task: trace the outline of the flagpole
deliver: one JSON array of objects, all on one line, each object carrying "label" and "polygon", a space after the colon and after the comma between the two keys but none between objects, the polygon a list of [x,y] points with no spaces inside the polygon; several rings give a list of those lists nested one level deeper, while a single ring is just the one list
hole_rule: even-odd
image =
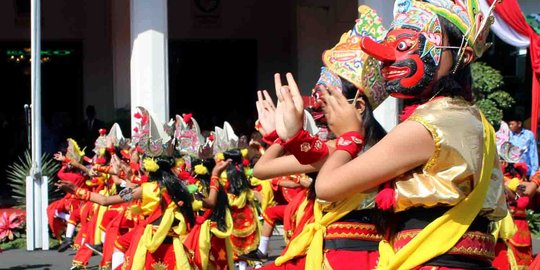
[{"label": "flagpole", "polygon": [[48,188],[46,178],[42,178],[41,158],[42,154],[41,135],[41,31],[40,0],[31,0],[31,99],[31,130],[32,134],[31,141],[32,165],[31,171],[26,183],[27,197],[26,201],[27,211],[27,250],[33,250],[37,248],[48,250],[49,246],[48,240],[48,229],[46,213]]}]

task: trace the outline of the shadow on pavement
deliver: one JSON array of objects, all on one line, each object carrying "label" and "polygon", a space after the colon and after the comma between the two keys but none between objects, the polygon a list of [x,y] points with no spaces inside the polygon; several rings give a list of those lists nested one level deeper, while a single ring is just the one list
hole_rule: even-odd
[{"label": "shadow on pavement", "polygon": [[0,270],[14,270],[33,269],[38,269],[51,270],[51,264],[38,264],[36,265],[24,265],[12,267],[6,268],[0,268]]}]

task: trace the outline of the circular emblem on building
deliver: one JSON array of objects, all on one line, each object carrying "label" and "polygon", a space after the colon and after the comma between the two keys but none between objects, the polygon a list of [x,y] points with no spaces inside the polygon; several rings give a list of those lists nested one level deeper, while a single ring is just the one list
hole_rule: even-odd
[{"label": "circular emblem on building", "polygon": [[194,0],[195,3],[198,9],[206,13],[210,13],[214,11],[219,7],[220,1],[221,0]]}]

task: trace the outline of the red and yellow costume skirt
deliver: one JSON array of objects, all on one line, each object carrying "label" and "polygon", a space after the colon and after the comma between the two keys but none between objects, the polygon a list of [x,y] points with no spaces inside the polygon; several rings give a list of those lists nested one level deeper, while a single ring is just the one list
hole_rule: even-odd
[{"label": "red and yellow costume skirt", "polygon": [[263,212],[262,216],[265,222],[272,226],[274,226],[276,221],[278,221],[283,222],[285,213],[285,208],[286,210],[287,205],[279,205],[275,206],[269,207]]},{"label": "red and yellow costume skirt", "polygon": [[339,221],[328,226],[324,238],[324,256],[323,269],[351,269],[370,270],[376,268],[379,256],[378,247],[378,243],[382,240],[382,236],[377,231],[374,224],[354,221]]},{"label": "red and yellow costume skirt", "polygon": [[260,239],[260,226],[255,208],[251,203],[246,203],[246,205],[240,209],[233,206],[231,213],[233,221],[233,229],[230,238],[235,256],[248,253],[253,250],[257,249]]},{"label": "red and yellow costume skirt", "polygon": [[512,214],[517,230],[513,237],[508,241],[508,243],[514,255],[517,264],[519,269],[527,269],[533,260],[532,244],[531,233],[526,218],[526,214],[525,209],[521,210],[515,210]]},{"label": "red and yellow costume skirt", "polygon": [[[430,260],[416,269],[493,269],[492,265],[495,255],[496,242],[494,236],[490,233],[490,222],[487,218],[478,216],[472,223],[467,231],[449,251]],[[397,252],[413,239],[432,221],[447,211],[448,207],[435,207],[431,208],[415,208],[399,213],[400,220],[402,225],[401,230],[394,236],[393,243],[394,252]]]}]

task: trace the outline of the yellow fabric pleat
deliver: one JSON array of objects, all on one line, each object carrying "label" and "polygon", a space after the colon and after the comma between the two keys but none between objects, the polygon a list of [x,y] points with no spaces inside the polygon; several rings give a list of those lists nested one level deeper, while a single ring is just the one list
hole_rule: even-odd
[{"label": "yellow fabric pleat", "polygon": [[234,252],[233,248],[232,243],[229,237],[227,237],[226,239],[225,237],[226,253],[227,253],[228,267],[230,269],[234,269]]},{"label": "yellow fabric pleat", "polygon": [[199,236],[199,242],[198,240],[200,258],[201,260],[201,266],[203,270],[209,269],[208,268],[208,264],[211,239],[210,230],[211,220],[207,219],[201,225]]},{"label": "yellow fabric pleat", "polygon": [[219,238],[226,238],[230,236],[232,232],[233,228],[233,221],[231,213],[229,209],[226,209],[225,219],[226,221],[227,231],[223,232],[221,231],[216,227],[217,228],[212,228],[211,231],[213,234]]},{"label": "yellow fabric pleat", "polygon": [[134,257],[133,256],[132,270],[140,270],[144,269],[146,257],[147,248],[146,247],[146,240],[152,236],[152,225],[147,225],[137,245],[137,249],[136,249]]},{"label": "yellow fabric pleat", "polygon": [[263,211],[263,212],[269,207],[273,206],[274,197],[274,193],[272,187],[271,181],[260,181],[260,184],[261,188],[260,192],[263,198],[261,202],[261,211]]},{"label": "yellow fabric pleat", "polygon": [[187,228],[186,223],[184,217],[180,212],[176,211],[174,215],[177,220],[179,220],[178,225],[172,228],[175,234],[180,237],[173,237],[173,247],[175,255],[176,265],[176,270],[186,269],[190,269],[194,268],[191,265],[185,250],[181,237],[187,234]]},{"label": "yellow fabric pleat", "polygon": [[176,205],[171,202],[165,211],[162,216],[162,219],[156,231],[153,233],[152,224],[146,225],[145,229],[138,244],[137,249],[134,256],[132,268],[133,270],[144,269],[146,256],[146,252],[150,252],[152,253],[156,251],[162,243],[171,228],[173,221],[174,221]]},{"label": "yellow fabric pleat", "polygon": [[518,270],[520,269],[517,263],[516,258],[513,252],[511,247],[510,246],[507,241],[505,241],[507,248],[507,257],[509,262],[510,268],[512,270]]},{"label": "yellow fabric pleat", "polygon": [[161,190],[157,182],[146,182],[141,185],[143,197],[142,195],[142,201],[140,205],[143,215],[147,216],[154,212],[160,205],[161,197]]},{"label": "yellow fabric pleat", "polygon": [[492,233],[496,241],[499,237],[500,238],[504,240],[508,240],[512,238],[517,231],[517,227],[515,224],[511,214],[508,210],[506,217],[496,223],[495,224],[495,228],[493,232]]},{"label": "yellow fabric pleat", "polygon": [[[97,208],[95,212],[93,213],[97,213],[96,228],[94,232],[94,245],[98,245],[102,244],[101,240],[102,238],[101,236],[103,232],[100,228],[99,230],[99,225],[101,224],[103,217],[105,213],[108,209],[110,207],[96,204],[94,204]],[[99,191],[100,194],[107,196],[111,195],[110,191],[106,188],[102,189],[104,190]]]},{"label": "yellow fabric pleat", "polygon": [[193,268],[190,263],[188,258],[181,240],[177,237],[173,237],[173,245],[176,263],[176,270],[190,269],[194,269]]},{"label": "yellow fabric pleat", "polygon": [[94,244],[97,245],[102,244],[101,240],[101,236],[103,232],[100,228],[99,230],[99,225],[101,224],[103,217],[105,213],[108,209],[108,207],[104,206],[99,206],[98,209],[97,213],[96,228],[94,232]]},{"label": "yellow fabric pleat", "polygon": [[[199,237],[199,252],[201,260],[201,265],[203,270],[208,269],[208,264],[210,247],[211,239],[211,233],[217,237],[223,239],[230,244],[229,236],[231,235],[233,227],[233,223],[232,216],[229,209],[227,209],[225,217],[227,229],[224,233],[217,228],[211,228],[211,220],[209,219],[205,220],[201,225]],[[233,269],[233,258],[232,249],[230,250],[227,249],[227,260],[228,258],[229,269]]]},{"label": "yellow fabric pleat", "polygon": [[228,195],[228,197],[229,203],[231,207],[233,206],[239,209],[243,208],[246,204],[249,201],[253,201],[254,197],[254,193],[250,190],[248,190],[243,192],[238,196],[236,196],[230,193],[226,195]]},{"label": "yellow fabric pleat", "polygon": [[482,164],[483,164],[478,184],[466,198],[449,210],[443,215],[432,222],[427,226],[413,239],[395,254],[390,243],[386,241],[381,241],[379,245],[380,256],[378,269],[392,270],[395,269],[401,270],[412,269],[424,263],[433,258],[443,254],[452,248],[463,235],[481,210],[490,182],[496,150],[493,127],[488,123],[483,114],[481,114],[484,131],[484,142]]},{"label": "yellow fabric pleat", "polygon": [[203,202],[199,200],[193,200],[192,205],[193,210],[194,212],[199,211],[203,209]]},{"label": "yellow fabric pleat", "polygon": [[359,193],[343,201],[335,203],[331,209],[329,209],[323,216],[323,211],[324,205],[319,202],[315,202],[314,207],[314,222],[305,225],[301,233],[291,241],[285,254],[282,255],[276,259],[275,264],[279,266],[292,259],[303,254],[307,254],[305,268],[310,269],[317,270],[321,269],[323,262],[323,242],[327,226],[337,221],[351,211],[357,208],[362,200],[365,198],[365,194]]},{"label": "yellow fabric pleat", "polygon": [[517,226],[516,226],[511,214],[509,210],[504,218],[496,223],[494,232],[492,233],[496,239],[501,238],[504,242],[506,246],[507,250],[507,256],[510,267],[511,270],[515,270],[519,269],[517,263],[515,256],[508,242],[508,240],[512,238],[517,231]]}]

